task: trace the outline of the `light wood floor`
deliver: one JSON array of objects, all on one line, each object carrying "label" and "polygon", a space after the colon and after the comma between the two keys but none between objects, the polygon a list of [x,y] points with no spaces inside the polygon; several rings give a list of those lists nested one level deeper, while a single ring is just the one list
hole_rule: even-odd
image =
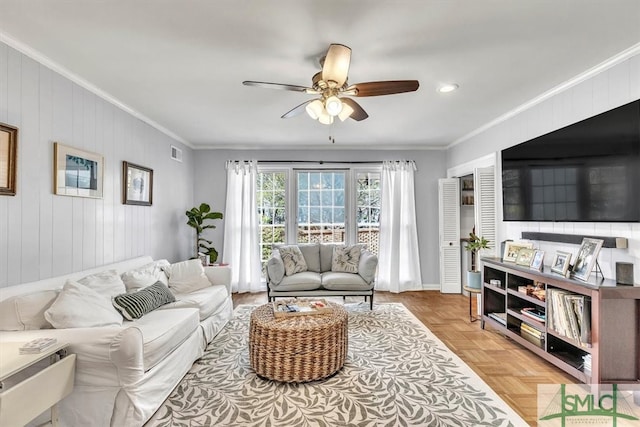
[{"label": "light wood floor", "polygon": [[[481,330],[480,321],[469,323],[469,298],[463,295],[443,294],[437,291],[419,291],[396,294],[385,292],[376,292],[373,302],[401,302],[441,340],[476,372],[487,384],[531,425],[536,425],[537,399],[537,384],[547,384],[576,383],[575,379],[487,326],[487,330]],[[250,294],[233,294],[234,307],[240,304],[262,304],[267,302],[266,292]],[[361,298],[347,298],[348,302],[361,301]]]}]

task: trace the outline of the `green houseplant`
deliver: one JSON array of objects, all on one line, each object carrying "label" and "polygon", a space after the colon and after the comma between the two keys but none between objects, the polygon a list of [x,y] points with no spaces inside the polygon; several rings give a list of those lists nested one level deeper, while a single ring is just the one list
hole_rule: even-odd
[{"label": "green houseplant", "polygon": [[207,221],[221,219],[223,218],[223,214],[219,212],[212,212],[210,206],[203,202],[199,207],[195,207],[185,212],[188,219],[187,224],[195,229],[196,233],[195,248],[195,259],[201,253],[209,256],[209,262],[212,263],[216,262],[218,255],[217,250],[211,246],[210,246],[213,242],[202,237],[203,231],[207,229],[212,229],[216,228],[215,225],[206,223]]},{"label": "green houseplant", "polygon": [[472,231],[469,235],[469,240],[464,248],[472,253],[472,269],[467,272],[467,283],[470,288],[480,288],[481,282],[481,271],[473,269],[477,264],[477,260],[474,264],[473,261],[477,256],[478,252],[483,249],[490,249],[489,242],[485,237],[478,236]]}]

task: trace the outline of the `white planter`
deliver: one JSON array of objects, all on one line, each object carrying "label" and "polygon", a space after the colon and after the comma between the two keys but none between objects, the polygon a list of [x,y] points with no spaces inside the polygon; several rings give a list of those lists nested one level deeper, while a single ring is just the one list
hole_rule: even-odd
[{"label": "white planter", "polygon": [[481,272],[477,271],[467,271],[467,286],[471,288],[478,289],[482,288],[481,287]]}]

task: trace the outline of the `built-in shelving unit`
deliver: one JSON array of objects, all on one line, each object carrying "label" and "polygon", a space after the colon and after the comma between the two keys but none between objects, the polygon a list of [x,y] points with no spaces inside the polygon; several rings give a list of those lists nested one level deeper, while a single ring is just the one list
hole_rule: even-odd
[{"label": "built-in shelving unit", "polygon": [[460,180],[461,202],[462,206],[474,206],[474,178],[472,174],[461,177]]},{"label": "built-in shelving unit", "polygon": [[589,283],[571,279],[549,272],[542,272],[502,261],[498,258],[482,258],[483,268],[482,301],[482,328],[489,325],[546,360],[585,383],[640,383],[640,287],[616,285],[615,281],[592,277]]}]

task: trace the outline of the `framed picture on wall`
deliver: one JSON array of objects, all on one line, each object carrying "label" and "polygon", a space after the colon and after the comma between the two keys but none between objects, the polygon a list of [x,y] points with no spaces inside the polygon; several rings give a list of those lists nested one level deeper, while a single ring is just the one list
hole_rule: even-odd
[{"label": "framed picture on wall", "polygon": [[0,123],[0,195],[5,195],[12,196],[16,194],[16,173],[17,151],[18,129],[9,125]]},{"label": "framed picture on wall", "polygon": [[64,145],[56,142],[54,145],[54,194],[61,195],[95,198],[102,198],[103,192],[103,177],[104,161],[101,155]]},{"label": "framed picture on wall", "polygon": [[148,168],[125,161],[123,161],[123,204],[150,206],[152,205],[153,177],[153,170]]}]

